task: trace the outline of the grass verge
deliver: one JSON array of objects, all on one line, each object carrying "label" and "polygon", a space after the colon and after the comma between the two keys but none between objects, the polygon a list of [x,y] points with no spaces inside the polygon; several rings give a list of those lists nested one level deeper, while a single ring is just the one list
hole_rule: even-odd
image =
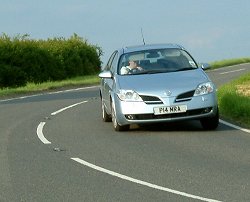
[{"label": "grass verge", "polygon": [[236,122],[236,123],[245,127],[250,128],[250,77],[250,73],[249,73],[230,83],[226,84],[219,88],[218,93],[218,99],[220,110],[222,117],[230,121]]},{"label": "grass verge", "polygon": [[250,63],[250,58],[239,58],[237,59],[230,59],[218,61],[212,62],[210,64],[212,69],[214,69],[222,67],[230,66],[240,64],[246,63]]}]

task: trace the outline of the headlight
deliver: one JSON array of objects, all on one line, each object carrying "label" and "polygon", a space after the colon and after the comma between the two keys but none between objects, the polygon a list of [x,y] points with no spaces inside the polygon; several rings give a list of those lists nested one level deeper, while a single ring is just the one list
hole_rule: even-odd
[{"label": "headlight", "polygon": [[206,82],[208,83],[203,83],[198,86],[195,91],[194,96],[196,96],[208,94],[214,91],[214,85],[210,82]]},{"label": "headlight", "polygon": [[143,101],[139,95],[139,94],[132,90],[119,90],[117,94],[119,98],[123,101]]}]

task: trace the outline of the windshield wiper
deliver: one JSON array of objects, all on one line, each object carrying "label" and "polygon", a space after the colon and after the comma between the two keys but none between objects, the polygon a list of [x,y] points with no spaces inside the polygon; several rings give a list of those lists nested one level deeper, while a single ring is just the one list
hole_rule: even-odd
[{"label": "windshield wiper", "polygon": [[148,74],[152,74],[163,73],[167,73],[180,71],[184,71],[196,69],[197,68],[191,67],[184,67],[186,68],[176,69],[172,70],[174,69],[154,69],[139,71],[133,73],[132,75]]},{"label": "windshield wiper", "polygon": [[175,71],[184,71],[198,69],[194,67],[186,67],[184,68],[178,69]]},{"label": "windshield wiper", "polygon": [[152,74],[163,73],[170,72],[168,70],[158,69],[154,69],[156,70],[150,69],[152,70],[148,70],[140,71],[133,74]]}]

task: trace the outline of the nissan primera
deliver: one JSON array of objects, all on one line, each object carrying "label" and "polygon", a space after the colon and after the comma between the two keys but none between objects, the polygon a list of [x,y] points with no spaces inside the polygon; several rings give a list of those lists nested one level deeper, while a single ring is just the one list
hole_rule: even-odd
[{"label": "nissan primera", "polygon": [[204,71],[203,66],[199,66],[190,54],[181,46],[174,44],[160,44],[156,45],[147,45],[128,47],[119,49],[113,52],[107,64],[99,75],[101,79],[100,95],[101,97],[102,117],[105,122],[112,121],[115,131],[128,130],[131,124],[144,124],[195,119],[199,120],[204,129],[208,130],[212,130],[217,128],[219,121],[219,113],[215,86]]}]

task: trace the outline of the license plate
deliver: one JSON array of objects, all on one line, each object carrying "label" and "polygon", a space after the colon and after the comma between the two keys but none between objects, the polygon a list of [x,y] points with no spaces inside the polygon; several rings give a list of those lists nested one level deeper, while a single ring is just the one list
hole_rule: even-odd
[{"label": "license plate", "polygon": [[155,107],[154,109],[154,113],[155,115],[166,114],[181,113],[186,112],[187,110],[187,105],[177,105],[175,106],[171,106]]}]

